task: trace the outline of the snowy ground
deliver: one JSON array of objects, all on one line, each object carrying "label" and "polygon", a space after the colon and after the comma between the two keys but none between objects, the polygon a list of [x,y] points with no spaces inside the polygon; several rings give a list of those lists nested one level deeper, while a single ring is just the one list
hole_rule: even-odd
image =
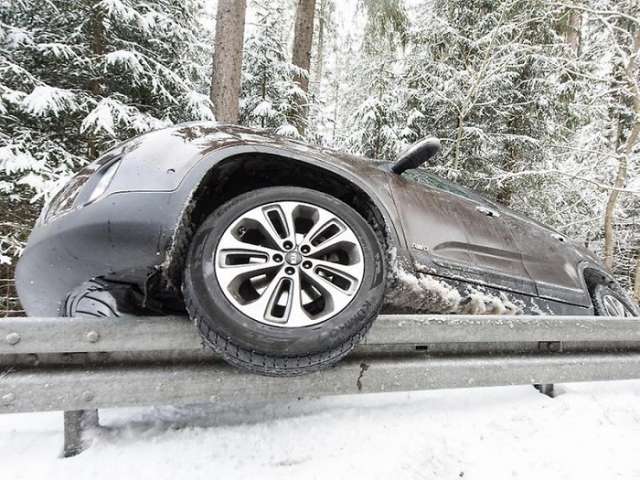
[{"label": "snowy ground", "polygon": [[0,415],[0,479],[96,479],[218,479],[222,478],[277,479],[296,478],[365,479],[503,479],[640,479],[640,381],[560,385],[561,394],[553,400],[528,387],[508,387],[340,397],[295,402],[103,411],[102,422],[110,428],[94,437],[92,448],[73,459],[58,458],[62,442],[61,413]]}]

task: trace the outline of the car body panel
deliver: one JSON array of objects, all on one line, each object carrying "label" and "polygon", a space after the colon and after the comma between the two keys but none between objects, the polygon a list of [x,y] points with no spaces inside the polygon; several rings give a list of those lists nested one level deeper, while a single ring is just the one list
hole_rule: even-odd
[{"label": "car body panel", "polygon": [[[212,168],[255,154],[283,157],[333,173],[361,189],[381,212],[386,225],[388,246],[396,255],[427,267],[433,274],[460,284],[482,285],[549,303],[548,310],[582,312],[591,306],[584,282],[580,284],[568,267],[563,267],[566,275],[545,276],[544,267],[550,263],[547,257],[521,254],[527,248],[520,240],[526,226],[505,209],[498,218],[487,219],[476,207],[491,204],[475,193],[456,195],[441,189],[424,187],[379,167],[373,161],[241,127],[196,121],[137,136],[111,149],[107,155],[120,158],[116,174],[101,197],[92,203],[77,205],[70,211],[46,221],[44,213],[33,231],[17,268],[16,283],[26,311],[31,315],[56,315],[68,292],[83,282],[99,277],[132,282],[144,288],[152,275],[163,271],[170,262],[179,227],[198,188]],[[580,277],[580,264],[598,265],[592,254],[540,234],[541,252],[554,240],[554,266],[569,264]],[[100,159],[87,169],[94,172]]]},{"label": "car body panel", "polygon": [[475,199],[461,196],[427,184],[419,184],[409,179],[396,176],[390,179],[403,227],[412,255],[416,262],[429,264],[435,273],[453,278],[471,278],[475,283],[530,295],[537,295],[535,284],[528,275],[520,253],[508,227],[504,225],[502,217],[488,217],[480,209],[487,207]]},{"label": "car body panel", "polygon": [[[567,239],[559,233],[535,223],[520,215],[511,215],[511,229],[520,250],[526,253],[523,257],[525,267],[531,277],[536,283],[539,296],[554,300],[560,300],[580,305],[591,305],[591,299],[585,287],[584,278],[579,269],[580,261],[585,258],[585,253],[577,248]],[[588,256],[589,260],[593,260],[593,256]]]},{"label": "car body panel", "polygon": [[456,210],[459,202],[449,201],[446,196],[436,189],[428,189],[418,184],[399,176],[391,176],[390,183],[396,205],[400,213],[400,219],[407,243],[411,251],[429,252],[435,264],[439,264],[444,271],[452,265],[472,265],[472,259],[467,249],[470,241],[465,230],[458,227],[460,223]]},{"label": "car body panel", "polygon": [[166,219],[178,217],[183,206],[172,203],[171,195],[165,192],[129,192],[113,194],[100,201],[63,216],[45,225],[36,226],[29,239],[28,245],[16,266],[16,285],[25,311],[32,316],[56,316],[60,314],[66,294],[84,282],[96,277],[112,277],[139,280],[141,284],[153,273],[155,266],[161,264],[163,258],[161,252],[166,250],[170,244],[173,231]]}]

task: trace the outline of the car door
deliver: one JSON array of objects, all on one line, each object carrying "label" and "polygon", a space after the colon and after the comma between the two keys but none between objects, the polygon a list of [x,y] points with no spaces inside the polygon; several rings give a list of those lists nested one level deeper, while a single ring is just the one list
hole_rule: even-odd
[{"label": "car door", "polygon": [[423,171],[406,172],[414,179],[396,176],[391,179],[393,196],[401,215],[403,227],[408,244],[415,261],[427,265],[435,274],[516,292],[535,295],[537,288],[525,268],[521,252],[511,233],[509,224],[503,220],[501,214],[478,195]]},{"label": "car door", "polygon": [[583,280],[577,264],[584,258],[569,239],[547,227],[512,210],[503,208],[505,218],[510,222],[513,235],[516,242],[523,253],[523,261],[526,269],[530,276],[535,282],[540,297],[581,305],[589,306],[591,302],[588,294],[585,290]]}]

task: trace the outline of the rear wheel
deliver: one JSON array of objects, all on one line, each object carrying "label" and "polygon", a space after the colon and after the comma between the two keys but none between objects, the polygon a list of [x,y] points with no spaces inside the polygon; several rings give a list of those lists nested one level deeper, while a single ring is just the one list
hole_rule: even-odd
[{"label": "rear wheel", "polygon": [[592,297],[596,315],[600,316],[621,317],[633,317],[639,315],[638,309],[622,290],[621,288],[616,285],[608,286],[601,284],[595,286],[592,293]]},{"label": "rear wheel", "polygon": [[376,234],[366,221],[349,206],[333,197],[313,190],[293,187],[272,187],[251,192],[235,198],[213,212],[198,229],[189,250],[183,286],[185,301],[190,315],[197,324],[206,343],[231,363],[254,372],[269,375],[298,375],[331,365],[352,350],[369,328],[381,306],[384,290],[385,268],[381,246]]}]

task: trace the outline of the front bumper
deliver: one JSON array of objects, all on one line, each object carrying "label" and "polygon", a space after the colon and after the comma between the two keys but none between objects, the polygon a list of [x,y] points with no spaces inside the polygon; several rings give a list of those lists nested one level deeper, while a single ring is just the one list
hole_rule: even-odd
[{"label": "front bumper", "polygon": [[113,194],[85,207],[70,212],[45,224],[36,225],[16,269],[16,284],[21,303],[29,316],[58,316],[68,293],[82,283],[96,277],[120,278],[141,283],[163,263],[180,215],[180,209],[173,204],[172,192],[124,192]]}]

